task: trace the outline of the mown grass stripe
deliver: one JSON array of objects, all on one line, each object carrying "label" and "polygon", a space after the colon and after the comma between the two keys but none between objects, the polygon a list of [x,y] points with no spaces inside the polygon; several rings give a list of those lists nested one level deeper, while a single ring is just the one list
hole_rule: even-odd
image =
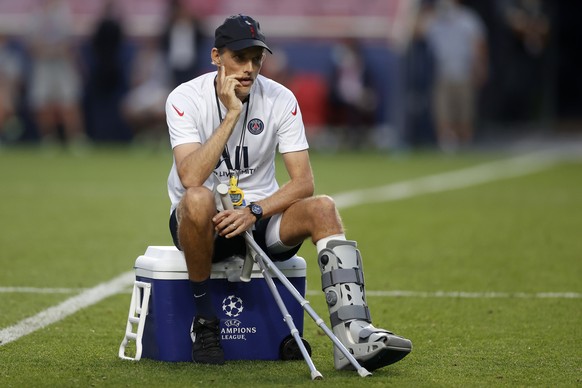
[{"label": "mown grass stripe", "polygon": [[368,189],[356,190],[333,195],[335,201],[338,208],[345,208],[362,204],[379,203],[405,199],[424,194],[460,189],[503,179],[508,179],[540,172],[553,166],[567,159],[580,156],[578,150],[552,149],[523,155],[508,159],[495,161],[449,172],[442,173]]},{"label": "mown grass stripe", "polygon": [[48,294],[64,294],[77,293],[87,289],[81,288],[52,288],[30,287],[0,287],[0,293],[25,293]]},{"label": "mown grass stripe", "polygon": [[[371,189],[361,190],[337,194],[334,197],[339,209],[359,205],[363,203],[376,203],[403,199],[427,193],[437,192],[462,188],[494,181],[536,173],[551,167],[561,161],[573,156],[578,157],[579,151],[570,152],[562,148],[527,154],[513,158],[483,164],[468,168],[445,173],[432,175],[420,178]],[[21,337],[43,328],[68,316],[83,308],[93,305],[110,296],[120,292],[132,284],[134,277],[134,272],[127,272],[106,283],[102,283],[75,296],[32,317],[27,318],[10,327],[0,330],[0,345],[14,341]]]},{"label": "mown grass stripe", "polygon": [[0,330],[0,345],[4,345],[65,318],[84,308],[92,305],[110,296],[118,293],[134,281],[135,276],[133,271],[129,271],[109,281],[98,285],[64,301],[57,305],[49,308],[31,317],[25,319],[10,327]]}]

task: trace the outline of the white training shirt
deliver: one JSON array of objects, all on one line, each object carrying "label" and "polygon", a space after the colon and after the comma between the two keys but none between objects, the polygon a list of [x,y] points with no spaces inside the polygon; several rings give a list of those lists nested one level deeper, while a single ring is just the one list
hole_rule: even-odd
[{"label": "white training shirt", "polygon": [[[224,159],[224,152],[214,172],[222,183],[229,183],[229,163],[235,168],[236,159],[239,159],[239,180],[238,185],[244,192],[245,203],[257,201],[273,194],[279,187],[275,175],[275,154],[277,147],[281,154],[309,149],[301,114],[296,98],[290,90],[275,81],[259,75],[252,86],[248,102],[244,103],[239,119],[227,144],[230,161]],[[175,88],[167,98],[165,110],[172,148],[185,143],[205,143],[220,124],[214,82],[217,72],[212,72],[200,76]],[[174,160],[168,179],[168,191],[171,202],[171,212],[176,208],[185,190],[179,178]],[[215,181],[211,175],[203,185],[213,190]],[[243,126],[245,126],[244,140],[242,144],[243,152],[238,152]],[[227,111],[223,104],[219,102],[222,119]],[[248,117],[244,123],[248,105]]]}]

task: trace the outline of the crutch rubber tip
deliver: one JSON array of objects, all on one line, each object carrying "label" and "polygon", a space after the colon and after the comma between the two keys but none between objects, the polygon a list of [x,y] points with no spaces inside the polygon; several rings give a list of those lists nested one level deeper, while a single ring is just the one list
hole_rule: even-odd
[{"label": "crutch rubber tip", "polygon": [[323,380],[323,376],[319,371],[315,370],[316,371],[312,371],[311,375],[311,379],[314,380]]},{"label": "crutch rubber tip", "polygon": [[357,371],[360,376],[363,377],[371,376],[373,374],[367,370],[363,367],[362,367],[357,370]]}]

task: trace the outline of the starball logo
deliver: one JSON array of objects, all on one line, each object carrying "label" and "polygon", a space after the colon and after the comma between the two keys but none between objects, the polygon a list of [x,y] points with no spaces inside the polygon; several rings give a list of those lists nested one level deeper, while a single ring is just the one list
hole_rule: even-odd
[{"label": "starball logo", "polygon": [[245,310],[243,300],[235,295],[230,295],[222,300],[222,309],[227,318],[227,319],[223,321],[223,326],[221,329],[221,340],[247,340],[246,336],[249,334],[255,334],[258,329],[254,326],[244,326],[242,321],[238,319]]},{"label": "starball logo", "polygon": [[225,298],[222,303],[222,309],[228,317],[238,317],[242,313],[244,309],[242,299],[234,295],[230,295]]}]

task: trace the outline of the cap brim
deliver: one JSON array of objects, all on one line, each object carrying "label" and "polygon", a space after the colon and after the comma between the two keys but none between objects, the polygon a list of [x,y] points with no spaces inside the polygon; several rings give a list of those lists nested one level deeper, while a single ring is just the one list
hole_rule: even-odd
[{"label": "cap brim", "polygon": [[251,47],[262,47],[269,51],[272,55],[272,52],[270,48],[263,42],[259,40],[255,39],[244,39],[234,42],[232,42],[226,45],[230,50],[237,51],[245,49]]}]

